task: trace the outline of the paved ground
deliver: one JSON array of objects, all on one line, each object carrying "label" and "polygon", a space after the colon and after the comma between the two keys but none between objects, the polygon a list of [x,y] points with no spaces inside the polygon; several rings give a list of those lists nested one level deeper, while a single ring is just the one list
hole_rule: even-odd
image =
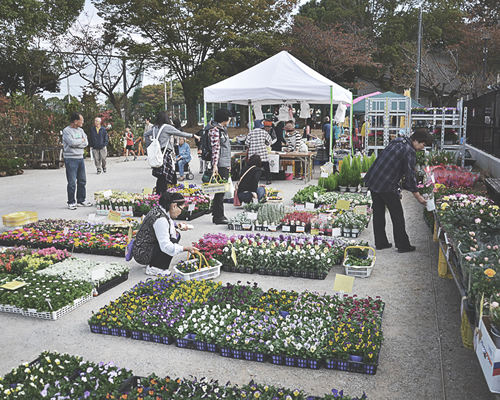
[{"label": "paved ground", "polygon": [[[77,354],[94,361],[112,361],[132,369],[138,376],[153,372],[181,376],[205,376],[218,379],[222,382],[245,383],[252,379],[278,385],[301,388],[314,395],[324,395],[333,388],[344,389],[347,394],[358,395],[365,391],[370,399],[489,399],[493,397],[489,392],[475,353],[463,347],[460,332],[460,296],[454,282],[437,277],[438,250],[422,217],[421,206],[407,193],[403,199],[407,226],[412,243],[418,248],[415,253],[399,254],[393,249],[377,252],[377,260],[371,278],[355,280],[354,292],[361,296],[381,296],[386,303],[383,325],[385,338],[377,374],[370,376],[322,369],[315,371],[223,358],[217,355],[121,338],[91,334],[86,321],[93,310],[97,310],[146,277],[143,268],[131,261],[132,270],[128,281],[85,304],[57,321],[47,321],[0,313],[0,336],[3,345],[0,360],[0,376],[21,363],[32,361],[43,349]],[[48,218],[84,219],[96,208],[67,210],[65,169],[55,170],[28,170],[21,176],[0,178],[0,215],[18,211],[37,211],[39,219]],[[97,176],[90,160],[86,160],[88,200],[96,190],[115,189],[136,192],[154,185],[155,181],[144,158],[125,163],[121,157],[109,159],[108,173]],[[220,278],[222,282],[255,281],[265,290],[271,287],[301,291],[305,289],[331,293],[335,274],[344,272],[336,265],[324,281],[237,274],[222,272]],[[192,221],[196,229],[183,235],[183,242],[195,241],[206,232],[229,231],[211,223],[211,215]],[[305,185],[299,181],[279,181],[274,186],[284,191],[286,199],[290,199],[296,191]],[[79,254],[78,257],[122,261],[117,258]],[[360,237],[372,242],[371,225]],[[231,216],[239,211],[226,203],[226,215]],[[192,162],[193,171],[198,171],[197,159]]]}]

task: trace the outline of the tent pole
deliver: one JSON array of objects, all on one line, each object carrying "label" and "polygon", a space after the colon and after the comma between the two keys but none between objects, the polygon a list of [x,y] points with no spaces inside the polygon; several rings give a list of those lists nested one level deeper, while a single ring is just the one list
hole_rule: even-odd
[{"label": "tent pole", "polygon": [[333,88],[334,87],[330,86],[330,136],[328,153],[329,155],[329,161],[333,161],[332,153],[333,143],[334,134],[333,115]]},{"label": "tent pole", "polygon": [[354,151],[352,137],[354,136],[352,136],[355,131],[353,125],[353,97],[351,92],[351,96],[350,115],[350,124],[351,132],[350,136],[351,146],[351,154],[354,155]]},{"label": "tent pole", "polygon": [[208,124],[207,119],[207,104],[204,100],[204,115],[203,124],[203,128]]},{"label": "tent pole", "polygon": [[249,125],[248,123],[249,128],[249,132],[253,129],[253,125],[252,110],[252,104],[250,100],[248,102],[248,107],[249,119],[248,117]]}]

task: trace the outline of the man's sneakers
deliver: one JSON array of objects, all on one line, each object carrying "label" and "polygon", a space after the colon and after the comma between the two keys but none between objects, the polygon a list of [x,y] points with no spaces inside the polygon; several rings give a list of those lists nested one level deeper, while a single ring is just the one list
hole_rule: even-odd
[{"label": "man's sneakers", "polygon": [[167,269],[168,270],[164,270],[156,267],[148,266],[146,268],[146,275],[159,276],[169,276],[171,275],[171,271]]},{"label": "man's sneakers", "polygon": [[77,205],[79,207],[89,207],[93,206],[93,203],[86,201],[82,201],[84,202],[78,202]]},{"label": "man's sneakers", "polygon": [[97,169],[97,175],[101,174],[101,169]]},{"label": "man's sneakers", "polygon": [[68,203],[68,208],[71,210],[75,210],[77,209],[77,205],[74,203],[70,203],[69,205]]},{"label": "man's sneakers", "polygon": [[104,169],[103,167],[103,173],[106,173],[107,172],[105,167]]}]

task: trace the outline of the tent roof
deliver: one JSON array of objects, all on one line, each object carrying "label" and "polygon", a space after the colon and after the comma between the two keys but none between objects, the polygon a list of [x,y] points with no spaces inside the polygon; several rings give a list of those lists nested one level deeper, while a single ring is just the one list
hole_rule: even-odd
[{"label": "tent roof", "polygon": [[227,79],[204,89],[204,101],[212,103],[231,103],[243,105],[247,105],[249,101],[253,103],[258,102],[262,104],[280,104],[286,102],[297,102],[306,101],[312,104],[331,104],[330,86],[332,90],[333,104],[341,103],[350,104],[352,97],[351,92],[323,76],[285,51],[283,51],[250,68]]},{"label": "tent roof", "polygon": [[[369,98],[373,99],[378,98],[403,98],[406,96],[389,91],[384,93],[374,95],[370,95]],[[353,106],[353,113],[356,114],[365,114],[365,108],[366,98],[363,98],[363,99],[357,102]],[[411,106],[412,108],[417,107],[423,107],[423,105],[412,99],[411,102]]]}]

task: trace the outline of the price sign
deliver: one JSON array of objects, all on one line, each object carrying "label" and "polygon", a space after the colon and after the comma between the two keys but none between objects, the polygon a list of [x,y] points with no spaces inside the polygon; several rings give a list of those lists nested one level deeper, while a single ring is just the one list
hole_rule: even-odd
[{"label": "price sign", "polygon": [[359,205],[357,206],[356,206],[354,211],[355,211],[356,214],[365,215],[367,215],[367,207],[365,206]]},{"label": "price sign", "polygon": [[108,219],[115,222],[120,222],[121,218],[121,213],[113,210],[110,210],[108,214]]},{"label": "price sign", "polygon": [[303,211],[305,209],[305,205],[303,204],[297,204],[295,208],[296,208],[297,211]]},{"label": "price sign", "polygon": [[328,214],[327,214],[321,213],[323,214],[319,214],[319,220],[323,221],[327,221],[328,219]]},{"label": "price sign", "polygon": [[195,205],[196,204],[192,203],[188,205],[188,211],[191,212],[195,210]]},{"label": "price sign", "polygon": [[312,203],[306,202],[305,205],[305,209],[308,210],[314,210],[314,203]]},{"label": "price sign", "polygon": [[285,232],[290,232],[290,227],[289,225],[285,225],[283,226],[282,227],[282,231]]},{"label": "price sign", "polygon": [[112,190],[107,190],[103,192],[103,196],[106,198],[110,197],[112,194]]},{"label": "price sign", "polygon": [[286,173],[293,173],[293,167],[292,165],[288,165],[286,171]]},{"label": "price sign", "polygon": [[256,220],[257,218],[257,213],[253,212],[248,212],[247,214],[247,218],[251,220]]},{"label": "price sign", "polygon": [[144,188],[143,190],[143,194],[146,195],[152,195],[153,193],[153,189],[151,188]]},{"label": "price sign", "polygon": [[327,172],[321,172],[320,177],[323,178],[328,178],[328,176],[329,176]]},{"label": "price sign", "polygon": [[313,196],[315,199],[318,198],[318,194],[319,193],[315,192],[314,191]]},{"label": "price sign", "polygon": [[301,233],[305,232],[305,227],[303,226],[296,226],[296,231],[297,233]]},{"label": "price sign", "polygon": [[93,281],[97,281],[105,277],[105,269],[103,268],[99,268],[101,269],[98,269],[91,271],[91,278]]}]

